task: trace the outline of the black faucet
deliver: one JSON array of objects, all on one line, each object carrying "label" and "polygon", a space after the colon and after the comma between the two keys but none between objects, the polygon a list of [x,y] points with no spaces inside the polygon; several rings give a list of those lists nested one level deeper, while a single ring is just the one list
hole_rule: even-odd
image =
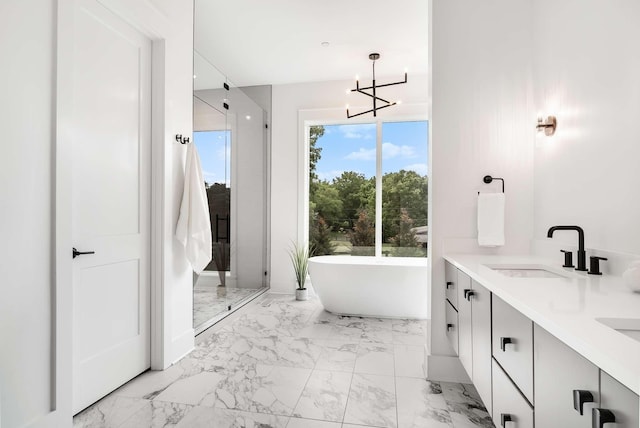
[{"label": "black faucet", "polygon": [[552,238],[553,234],[556,230],[574,230],[578,232],[578,242],[577,261],[577,265],[576,270],[581,271],[587,271],[586,266],[586,253],[584,247],[584,232],[582,228],[578,226],[554,226],[548,229],[547,236],[548,238]]}]

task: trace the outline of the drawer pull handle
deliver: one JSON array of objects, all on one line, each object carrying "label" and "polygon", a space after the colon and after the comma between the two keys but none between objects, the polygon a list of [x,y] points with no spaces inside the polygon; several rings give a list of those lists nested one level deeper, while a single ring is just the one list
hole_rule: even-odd
[{"label": "drawer pull handle", "polygon": [[508,344],[512,344],[514,343],[511,337],[501,337],[500,340],[500,347],[503,352],[507,351],[506,350],[506,345]]},{"label": "drawer pull handle", "polygon": [[614,413],[610,410],[606,409],[594,408],[592,411],[592,428],[603,428],[604,424],[608,423],[612,423],[616,422]]},{"label": "drawer pull handle", "polygon": [[512,415],[503,413],[500,418],[502,427],[506,427],[506,423],[509,422],[513,422]]},{"label": "drawer pull handle", "polygon": [[475,295],[475,292],[471,289],[464,289],[463,294],[465,299],[469,301],[470,301],[470,298]]},{"label": "drawer pull handle", "polygon": [[447,331],[449,331],[453,329],[455,327],[454,324],[447,324]]},{"label": "drawer pull handle", "polygon": [[449,286],[453,286],[453,282],[449,281],[447,281],[446,284],[446,289],[448,289],[451,287]]},{"label": "drawer pull handle", "polygon": [[583,415],[584,404],[594,402],[594,398],[591,392],[584,390],[573,390],[573,396],[574,410],[578,411],[581,416]]}]

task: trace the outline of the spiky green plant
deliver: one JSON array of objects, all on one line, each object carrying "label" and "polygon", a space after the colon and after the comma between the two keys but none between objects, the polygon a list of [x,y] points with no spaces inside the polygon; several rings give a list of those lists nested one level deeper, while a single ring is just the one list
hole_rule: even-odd
[{"label": "spiky green plant", "polygon": [[299,290],[303,290],[306,288],[304,287],[308,271],[308,263],[310,254],[313,250],[306,245],[301,246],[296,243],[293,243],[293,248],[289,250],[289,255],[292,262]]}]

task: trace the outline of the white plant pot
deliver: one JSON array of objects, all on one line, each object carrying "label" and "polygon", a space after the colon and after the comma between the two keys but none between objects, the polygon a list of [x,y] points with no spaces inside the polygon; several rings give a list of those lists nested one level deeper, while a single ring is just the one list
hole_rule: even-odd
[{"label": "white plant pot", "polygon": [[305,301],[309,299],[308,289],[304,288],[306,289],[296,289],[296,300],[301,301]]}]

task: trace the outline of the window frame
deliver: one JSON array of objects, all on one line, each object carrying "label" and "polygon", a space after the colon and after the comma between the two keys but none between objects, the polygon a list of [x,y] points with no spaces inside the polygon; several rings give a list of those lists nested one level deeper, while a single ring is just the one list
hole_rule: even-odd
[{"label": "window frame", "polygon": [[346,119],[345,109],[302,110],[298,112],[299,119],[298,140],[302,144],[298,144],[298,178],[297,183],[298,189],[298,242],[308,244],[309,238],[309,189],[310,181],[309,172],[310,151],[309,130],[311,126],[318,126],[358,124],[376,124],[376,142],[375,231],[375,257],[382,257],[382,145],[383,141],[382,128],[383,123],[396,122],[402,122],[429,121],[426,104],[405,104],[393,107],[397,110],[392,114],[383,114],[379,112],[377,117],[372,116]]}]

